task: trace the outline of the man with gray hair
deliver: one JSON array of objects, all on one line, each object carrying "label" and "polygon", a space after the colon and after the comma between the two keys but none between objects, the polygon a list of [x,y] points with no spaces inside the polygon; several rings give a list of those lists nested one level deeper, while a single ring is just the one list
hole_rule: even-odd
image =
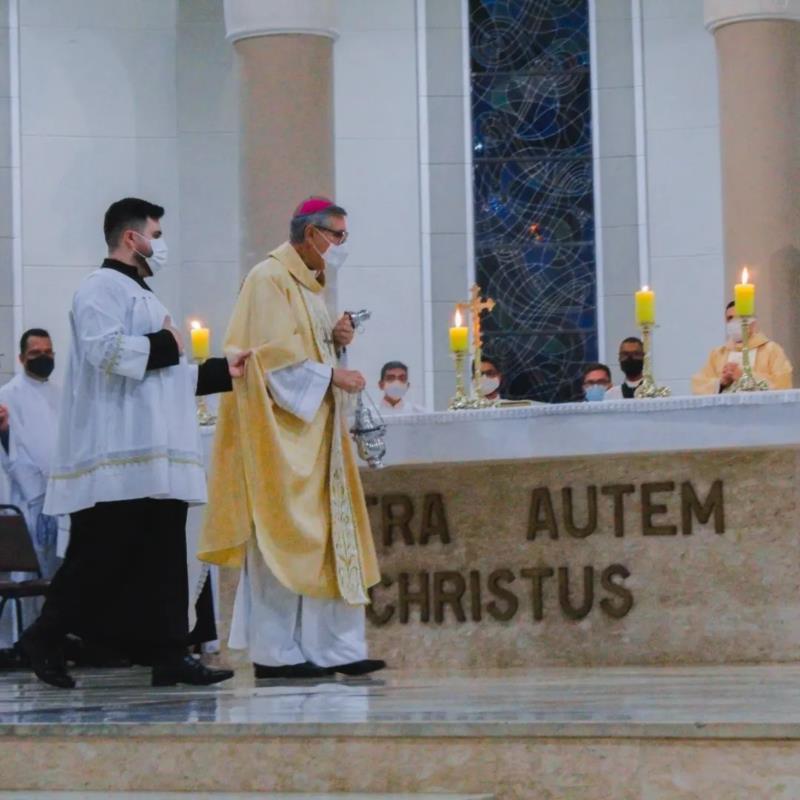
[{"label": "man with gray hair", "polygon": [[346,256],[346,211],[326,198],[310,197],[297,207],[290,223],[290,238],[251,270],[243,285],[225,338],[227,353],[253,351],[244,380],[234,387],[235,394],[221,403],[210,473],[210,503],[200,547],[200,559],[242,570],[231,626],[230,647],[248,649],[256,678],[316,678],[335,673],[362,675],[383,668],[385,662],[367,658],[364,605],[368,602],[368,590],[380,577],[363,491],[346,424],[345,395],[359,392],[366,385],[362,373],[339,366],[339,355],[355,336],[350,318],[343,314],[334,325],[322,297],[326,271],[340,267]]}]

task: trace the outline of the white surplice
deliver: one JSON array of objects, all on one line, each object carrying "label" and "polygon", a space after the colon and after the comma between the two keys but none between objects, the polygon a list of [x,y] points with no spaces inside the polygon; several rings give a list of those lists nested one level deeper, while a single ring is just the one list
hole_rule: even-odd
[{"label": "white surplice", "polygon": [[403,398],[393,405],[388,401],[385,395],[380,399],[379,410],[382,416],[417,414],[423,414],[428,413],[428,409],[421,405],[414,403]]},{"label": "white surplice", "polygon": [[[57,425],[61,394],[60,388],[49,380],[41,381],[21,372],[0,389],[0,403],[9,409],[8,452],[0,446],[0,464],[8,479],[9,495],[8,502],[20,508],[24,516],[39,562],[43,577],[52,577],[58,565],[58,521],[42,514],[48,476],[57,434]],[[9,647],[19,636],[12,604],[8,604],[0,623],[0,647]],[[24,621],[30,622],[35,618],[42,601],[37,598],[23,600]],[[12,573],[12,580],[22,580],[36,576],[23,573]]]},{"label": "white surplice", "polygon": [[[235,600],[229,644],[232,649],[248,649],[251,662],[267,666],[288,666],[310,661],[322,667],[331,667],[367,658],[364,605],[348,605],[344,600],[322,600],[298,595],[283,586],[268,569],[255,541],[251,537]],[[331,367],[311,361],[305,362],[269,372],[265,376],[271,397],[279,406],[305,421],[313,420],[331,383]]]},{"label": "white surplice", "polygon": [[70,317],[72,337],[56,451],[47,489],[45,511],[50,514],[65,514],[94,506],[98,502],[143,498],[176,499],[193,504],[206,502],[206,481],[194,398],[198,373],[182,356],[179,364],[147,372],[150,344],[146,334],[160,330],[169,312],[154,294],[118,270],[105,267],[95,271],[86,278],[74,296]]}]

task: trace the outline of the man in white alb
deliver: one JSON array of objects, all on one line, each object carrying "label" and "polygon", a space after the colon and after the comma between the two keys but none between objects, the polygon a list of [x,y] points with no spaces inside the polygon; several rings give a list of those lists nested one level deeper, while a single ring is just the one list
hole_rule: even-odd
[{"label": "man in white alb", "polygon": [[416,414],[427,413],[427,409],[406,399],[406,395],[410,387],[407,365],[400,361],[390,361],[383,365],[378,386],[383,393],[380,403],[380,413],[385,416],[390,415]]},{"label": "man in white alb", "polygon": [[70,316],[72,338],[55,455],[49,477],[44,513],[71,515],[70,543],[37,622],[27,629],[18,643],[39,679],[63,689],[76,684],[65,668],[61,644],[68,633],[111,647],[136,646],[146,649],[153,664],[152,685],[210,684],[232,677],[232,671],[209,669],[186,653],[188,596],[185,528],[188,505],[206,502],[206,481],[194,395],[231,390],[232,378],[242,376],[248,353],[230,361],[209,358],[198,370],[187,363],[180,334],[172,325],[169,313],[144,280],[166,265],[167,255],[160,222],[165,209],[138,198],[127,198],[110,205],[103,223],[109,258],[83,281],[74,296]]},{"label": "man in white alb", "polygon": [[[52,341],[48,332],[41,328],[31,328],[23,334],[20,341],[19,361],[24,369],[0,389],[0,463],[9,481],[9,502],[22,510],[38,559],[43,577],[51,578],[59,562],[57,551],[58,519],[42,513],[49,469],[57,434],[57,424],[61,390],[50,378],[55,365]],[[10,647],[22,631],[17,631],[15,615],[6,613],[0,623],[0,647]],[[41,605],[41,599],[30,598],[23,601],[24,616],[31,620]],[[19,573],[12,575],[12,579],[19,580],[36,576]]]}]

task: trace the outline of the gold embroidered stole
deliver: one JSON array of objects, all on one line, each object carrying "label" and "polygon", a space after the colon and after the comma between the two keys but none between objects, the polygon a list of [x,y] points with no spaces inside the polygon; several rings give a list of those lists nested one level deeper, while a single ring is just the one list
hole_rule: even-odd
[{"label": "gold embroidered stole", "polygon": [[[331,386],[334,402],[333,433],[329,469],[329,487],[332,533],[337,581],[342,598],[351,605],[367,604],[369,600],[364,588],[365,584],[358,543],[355,517],[350,489],[346,479],[342,439],[343,393],[338,388]],[[334,369],[337,365],[337,356],[332,337],[332,325],[328,311],[321,294],[309,291],[305,286],[299,286],[311,324],[316,346],[324,363]]]}]

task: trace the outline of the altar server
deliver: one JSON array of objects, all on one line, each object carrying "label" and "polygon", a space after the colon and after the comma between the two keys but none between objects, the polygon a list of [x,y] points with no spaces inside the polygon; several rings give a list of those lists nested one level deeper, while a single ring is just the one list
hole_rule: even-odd
[{"label": "altar server", "polygon": [[[18,358],[23,370],[0,389],[0,462],[9,482],[9,502],[21,508],[38,558],[43,577],[52,577],[59,562],[57,552],[58,519],[42,513],[50,464],[57,434],[57,424],[61,393],[60,388],[50,378],[55,365],[52,340],[48,332],[41,328],[31,328],[21,336]],[[9,604],[0,625],[0,647],[10,647],[21,632],[16,630],[16,619]],[[38,611],[42,602],[37,597],[23,600],[24,615],[30,620]],[[36,576],[21,573],[11,576],[15,581]]]},{"label": "altar server", "polygon": [[105,645],[146,648],[153,658],[152,685],[211,684],[233,676],[231,671],[209,669],[186,654],[188,594],[185,526],[188,504],[205,503],[207,489],[193,395],[231,389],[231,378],[243,374],[246,352],[229,365],[225,359],[210,359],[197,370],[187,364],[181,338],[167,311],[145,281],[168,262],[160,221],[165,209],[141,199],[127,198],[110,205],[103,226],[109,258],[83,281],[74,296],[70,316],[72,338],[56,447],[43,510],[49,515],[71,514],[71,536],[65,559],[57,572],[38,620],[24,632],[19,644],[40,680],[65,689],[76,685],[64,666],[61,643],[68,632]]},{"label": "altar server", "polygon": [[483,397],[487,400],[493,401],[498,401],[502,399],[501,392],[503,377],[499,362],[494,358],[483,353],[480,364],[480,387]]},{"label": "altar server", "polygon": [[[735,312],[735,304],[732,300],[726,307],[725,314],[727,340],[725,344],[712,350],[707,361],[702,370],[694,375],[692,379],[693,393],[699,395],[715,394],[730,391],[734,384],[742,375],[742,337],[741,322]],[[758,329],[757,323],[754,319],[749,328],[749,357],[755,379],[764,379],[771,389],[792,389],[792,366],[780,345],[770,340]]]},{"label": "altar server", "polygon": [[253,349],[244,380],[234,387],[234,395],[222,398],[210,476],[210,499],[199,557],[221,565],[243,567],[233,613],[230,647],[248,648],[257,678],[316,678],[330,673],[363,674],[385,667],[384,662],[367,658],[364,605],[369,601],[367,591],[380,577],[360,478],[347,431],[343,403],[345,393],[357,393],[366,385],[360,372],[337,367],[337,354],[353,340],[353,326],[346,314],[332,325],[323,297],[324,273],[341,265],[346,257],[346,212],[326,198],[309,198],[294,211],[289,239],[250,271],[243,285],[226,337],[226,352]]},{"label": "altar server", "polygon": [[383,365],[378,385],[383,394],[380,403],[380,414],[385,415],[397,415],[426,413],[427,409],[406,399],[406,395],[410,386],[408,378],[408,366],[401,361],[390,361]]}]

